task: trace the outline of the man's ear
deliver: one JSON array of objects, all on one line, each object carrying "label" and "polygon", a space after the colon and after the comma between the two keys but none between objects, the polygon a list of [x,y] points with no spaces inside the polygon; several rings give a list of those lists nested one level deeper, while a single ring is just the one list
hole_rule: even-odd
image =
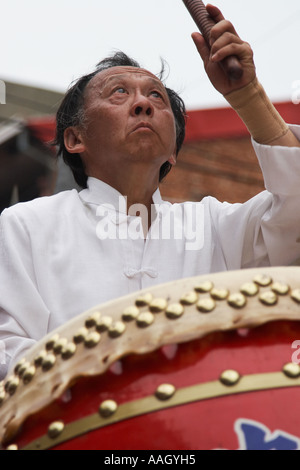
[{"label": "man's ear", "polygon": [[169,157],[168,162],[173,166],[175,166],[177,161],[176,154],[175,150],[174,153]]},{"label": "man's ear", "polygon": [[73,127],[68,127],[64,132],[64,143],[66,148],[69,153],[77,153],[79,154],[85,151],[85,147],[80,130],[76,127],[71,126]]}]

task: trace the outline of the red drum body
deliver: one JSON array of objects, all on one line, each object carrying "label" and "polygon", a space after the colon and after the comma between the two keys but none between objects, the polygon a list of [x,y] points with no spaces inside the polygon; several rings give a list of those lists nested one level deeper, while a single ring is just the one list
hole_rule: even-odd
[{"label": "red drum body", "polygon": [[[229,450],[300,450],[300,414],[298,403],[300,380],[300,323],[297,319],[300,313],[299,289],[283,282],[280,275],[280,283],[274,282],[273,272],[272,284],[260,287],[255,301],[257,309],[265,309],[266,321],[256,325],[249,316],[244,324],[240,318],[241,312],[245,317],[247,307],[233,306],[237,328],[227,326],[221,322],[219,330],[200,335],[187,341],[178,341],[177,333],[170,332],[170,338],[162,345],[154,333],[158,347],[148,344],[150,350],[132,354],[129,348],[102,373],[91,372],[90,362],[86,362],[87,374],[75,370],[61,394],[37,406],[38,395],[35,389],[31,399],[35,401],[36,411],[29,402],[25,417],[12,429],[7,424],[2,445],[7,448],[30,449],[87,450],[91,449],[118,450],[204,450],[220,449]],[[48,368],[35,362],[35,377],[21,385],[28,393],[25,399],[30,401],[30,389],[39,376],[51,382],[54,371],[62,362],[60,384],[64,379],[64,366],[72,367],[72,357],[61,359],[64,349],[58,352],[58,335],[56,344],[48,338],[44,344],[48,355],[56,356],[56,363]],[[185,309],[195,308],[195,315],[204,315],[206,323],[213,312],[200,311],[203,304],[208,308],[210,299],[215,299],[217,308],[222,301],[222,310],[227,308],[229,299],[216,299],[217,292],[211,289],[200,298],[208,300],[199,306],[199,292],[194,307],[183,302],[177,286],[181,299],[176,305],[184,305]],[[17,400],[18,388],[13,394],[10,388],[12,381],[11,377],[4,385],[7,395],[0,409],[2,412],[10,401],[14,413],[21,404]],[[96,351],[100,345],[78,342],[76,354],[81,356],[80,365],[85,355]],[[90,333],[96,333],[95,321],[96,315],[85,316],[85,323]],[[21,374],[22,361],[15,372],[20,381],[28,376],[29,365]],[[139,331],[149,343],[146,333],[152,327],[144,324]],[[247,283],[248,291],[247,304],[254,303],[254,294],[250,296],[250,287],[254,284]],[[167,308],[154,314],[157,322],[157,315],[166,315]],[[181,320],[169,317],[170,324],[184,320],[180,315]],[[193,285],[204,285],[204,279],[198,280]],[[277,288],[276,303],[272,294]],[[282,315],[278,315],[279,308],[284,308]],[[146,312],[153,312],[148,304]],[[289,288],[283,295],[284,286]],[[268,304],[261,301],[268,298]],[[103,352],[97,360],[103,359]],[[120,341],[116,337],[110,341]]]}]

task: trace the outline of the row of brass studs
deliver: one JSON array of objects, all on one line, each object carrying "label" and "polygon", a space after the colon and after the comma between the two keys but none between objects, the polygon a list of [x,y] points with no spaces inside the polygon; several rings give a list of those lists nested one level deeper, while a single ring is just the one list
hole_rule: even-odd
[{"label": "row of brass studs", "polygon": [[[23,359],[17,364],[14,370],[15,375],[10,377],[0,385],[0,407],[7,397],[14,395],[21,382],[25,385],[29,384],[35,375],[38,367],[44,372],[51,370],[57,362],[57,356],[60,355],[63,360],[68,360],[75,354],[77,347],[76,345],[83,342],[86,348],[90,348],[94,347],[100,342],[101,336],[98,332],[90,332],[86,329],[82,329],[74,337],[74,342],[70,342],[65,338],[61,338],[56,334],[45,344],[45,350],[41,351],[35,359],[33,365]],[[110,317],[103,317],[101,331],[109,330],[109,334],[112,338],[120,336],[125,330],[125,325],[121,322],[113,323],[112,318],[109,322]]]},{"label": "row of brass studs", "polygon": [[[15,376],[8,378],[5,384],[0,385],[0,407],[7,396],[13,396],[21,382],[25,385],[31,382],[36,373],[37,368],[41,367],[43,372],[49,371],[56,363],[58,354],[64,360],[68,360],[76,353],[77,345],[83,343],[86,348],[93,348],[99,344],[102,333],[107,332],[110,338],[117,338],[125,332],[127,322],[135,321],[138,328],[147,328],[155,321],[155,314],[165,312],[166,317],[172,320],[180,318],[184,313],[184,307],[196,304],[196,308],[202,313],[206,314],[214,311],[217,306],[217,301],[227,301],[228,305],[237,309],[241,309],[246,306],[248,297],[259,295],[260,302],[264,305],[271,306],[277,304],[279,296],[290,294],[292,300],[300,304],[300,289],[291,290],[288,285],[274,282],[270,276],[258,275],[252,281],[242,285],[239,292],[231,294],[228,289],[217,289],[211,281],[206,281],[195,287],[193,291],[189,292],[182,296],[179,303],[168,304],[166,299],[158,298],[154,299],[150,293],[144,295],[137,298],[135,304],[125,309],[122,314],[122,321],[114,322],[111,316],[102,316],[100,312],[95,312],[86,319],[84,327],[80,328],[73,338],[72,342],[55,334],[46,344],[45,349],[36,358],[33,365],[29,363],[24,359],[18,363],[15,369]],[[260,294],[260,287],[270,287],[271,291],[266,291]],[[199,294],[210,294],[205,298],[199,298]],[[140,307],[147,307],[148,311],[140,311]],[[96,331],[89,331],[92,327]]]},{"label": "row of brass studs", "polygon": [[[197,307],[201,312],[206,313],[212,312],[216,307],[216,301],[227,300],[228,305],[235,308],[242,308],[246,306],[247,302],[247,298],[259,295],[258,299],[263,305],[270,306],[276,305],[278,301],[278,297],[290,294],[292,300],[300,304],[300,289],[291,290],[289,285],[273,281],[271,277],[263,275],[254,277],[253,282],[249,282],[242,285],[239,293],[230,294],[227,289],[215,289],[213,283],[209,281],[205,282],[200,285],[195,287],[195,291],[201,293],[209,293],[211,298],[200,299],[197,305]],[[260,293],[260,287],[270,287],[271,290]]]},{"label": "row of brass studs", "polygon": [[[118,408],[118,404],[113,400],[109,399],[102,402],[99,407],[99,413],[102,418],[108,418],[115,414]],[[163,401],[171,398],[176,392],[176,388],[171,384],[162,384],[156,389],[155,395],[158,399]],[[51,439],[55,439],[61,435],[65,427],[63,421],[56,421],[51,423],[48,429],[48,435]]]},{"label": "row of brass studs", "polygon": [[[238,371],[234,370],[226,370],[219,376],[219,380],[225,387],[233,387],[239,383],[242,377]],[[170,400],[176,392],[176,387],[172,384],[164,383],[159,386],[155,392],[156,399],[163,401]],[[102,418],[106,419],[114,415],[118,409],[118,405],[116,401],[109,399],[102,402],[99,407],[99,414]],[[55,421],[48,426],[48,438],[55,440],[60,436],[65,429],[65,425],[63,421]],[[300,365],[293,363],[288,363],[283,367],[282,372],[289,378],[294,379],[300,377]],[[13,444],[6,448],[9,450],[18,450],[17,445]]]},{"label": "row of brass studs", "polygon": [[[226,370],[220,375],[219,380],[223,385],[228,387],[232,387],[238,384],[241,379],[241,375],[235,370]],[[160,385],[157,389],[155,393],[156,398],[162,401],[168,400],[172,398],[176,392],[176,388],[173,384],[169,384],[165,383]],[[103,418],[107,418],[111,416],[116,413],[118,407],[117,403],[113,400],[106,400],[101,403],[99,409],[99,413]],[[282,371],[287,377],[292,378],[296,378],[300,377],[300,365],[293,363],[288,363],[283,367]],[[64,428],[64,424],[60,421],[51,424],[48,429],[48,434],[50,438],[55,438],[59,436]]]}]

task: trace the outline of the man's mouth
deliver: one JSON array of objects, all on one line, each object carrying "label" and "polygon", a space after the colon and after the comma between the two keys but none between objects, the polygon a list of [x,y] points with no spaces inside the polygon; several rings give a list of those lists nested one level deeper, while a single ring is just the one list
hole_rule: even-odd
[{"label": "man's mouth", "polygon": [[143,121],[139,123],[134,127],[133,132],[139,130],[143,130],[154,131],[153,127],[147,122],[143,122]]}]

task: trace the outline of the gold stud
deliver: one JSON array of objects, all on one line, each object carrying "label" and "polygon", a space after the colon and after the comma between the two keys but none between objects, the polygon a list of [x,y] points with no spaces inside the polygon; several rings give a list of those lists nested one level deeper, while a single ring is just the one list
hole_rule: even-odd
[{"label": "gold stud", "polygon": [[42,370],[45,372],[49,371],[54,366],[56,362],[56,358],[54,354],[47,354],[43,360],[41,366],[42,364]]},{"label": "gold stud", "polygon": [[99,408],[99,413],[102,417],[107,418],[111,416],[116,412],[118,407],[117,403],[113,400],[104,400],[106,401],[102,402]]},{"label": "gold stud", "polygon": [[290,289],[289,285],[278,282],[272,284],[271,288],[274,293],[280,295],[286,295],[288,294]]},{"label": "gold stud", "polygon": [[63,431],[65,426],[63,422],[61,421],[54,421],[56,422],[51,423],[49,427],[48,428],[48,436],[52,439],[54,439],[58,437],[62,434]]},{"label": "gold stud", "polygon": [[137,326],[141,328],[145,328],[151,325],[154,321],[154,316],[151,312],[148,311],[140,313],[136,320]]},{"label": "gold stud", "polygon": [[138,307],[134,306],[130,306],[125,309],[122,314],[122,319],[127,322],[135,320],[139,314],[140,311],[139,311]]},{"label": "gold stud", "polygon": [[153,298],[152,294],[150,293],[146,293],[148,294],[144,294],[144,295],[137,298],[135,304],[136,302],[136,306],[141,307],[148,306],[151,302]]},{"label": "gold stud", "polygon": [[61,356],[63,360],[67,360],[71,358],[75,353],[77,348],[75,344],[76,343],[71,342],[64,346],[61,352]]},{"label": "gold stud", "polygon": [[258,294],[259,290],[258,285],[253,282],[250,282],[243,284],[240,290],[241,293],[249,297],[252,297]]},{"label": "gold stud", "polygon": [[233,370],[227,370],[223,372],[220,377],[220,382],[224,385],[228,386],[232,386],[236,385],[239,381],[241,377],[239,373],[237,371]]},{"label": "gold stud", "polygon": [[199,297],[195,291],[191,291],[193,292],[189,292],[181,297],[180,301],[183,305],[187,305],[187,306],[195,304],[198,300]]},{"label": "gold stud", "polygon": [[22,378],[24,384],[26,385],[31,382],[34,377],[36,373],[36,367],[34,366],[30,366],[25,370],[23,375]]},{"label": "gold stud", "polygon": [[85,322],[85,326],[88,328],[92,328],[92,327],[96,326],[97,322],[99,322],[101,315],[101,313],[99,312],[94,312],[92,315],[87,318]]},{"label": "gold stud", "polygon": [[63,348],[68,342],[69,341],[65,338],[60,338],[53,346],[53,352],[58,355],[62,353],[61,352]]},{"label": "gold stud", "polygon": [[47,341],[46,346],[46,350],[52,350],[55,343],[58,342],[59,338],[59,336],[60,335],[56,334],[54,336]]},{"label": "gold stud", "polygon": [[101,333],[107,331],[111,326],[113,322],[113,321],[112,317],[107,316],[103,316],[99,321],[96,325],[96,330]]},{"label": "gold stud", "polygon": [[47,351],[44,350],[42,351],[36,356],[34,360],[34,364],[36,367],[40,367],[42,365],[43,361],[47,355],[48,354]]},{"label": "gold stud", "polygon": [[25,358],[22,358],[16,365],[14,369],[14,371],[16,375],[19,375],[19,370],[25,363],[29,364],[28,363]]},{"label": "gold stud", "polygon": [[211,297],[215,300],[221,301],[222,300],[226,300],[229,294],[229,290],[224,288],[225,289],[219,289],[213,288],[210,292]]},{"label": "gold stud", "polygon": [[182,304],[178,303],[174,303],[174,304],[169,305],[165,312],[166,316],[170,319],[176,319],[180,318],[183,314],[184,312],[184,308]]},{"label": "gold stud", "polygon": [[300,365],[299,365],[295,363],[288,363],[282,369],[284,374],[290,378],[298,378],[300,375]]},{"label": "gold stud", "polygon": [[101,336],[98,332],[94,331],[92,332],[90,332],[86,337],[84,341],[84,345],[85,347],[90,349],[95,347],[99,344],[101,337]]},{"label": "gold stud", "polygon": [[18,451],[18,446],[16,444],[12,444],[10,445],[5,449],[8,451]]},{"label": "gold stud", "polygon": [[79,344],[84,342],[86,337],[88,334],[88,330],[84,327],[82,327],[76,332],[73,338],[75,344]]},{"label": "gold stud", "polygon": [[260,302],[265,305],[268,306],[272,306],[276,304],[278,300],[278,298],[275,292],[269,291],[262,293],[259,297]]},{"label": "gold stud", "polygon": [[158,399],[163,401],[166,400],[170,399],[175,393],[176,392],[176,388],[171,384],[161,384],[157,389],[155,393],[155,395]]},{"label": "gold stud", "polygon": [[213,311],[216,307],[216,302],[211,298],[203,298],[205,299],[200,299],[198,303],[197,304],[197,309],[202,313],[209,313]]},{"label": "gold stud", "polygon": [[153,299],[149,305],[149,310],[154,313],[158,313],[163,311],[166,310],[167,306],[168,305],[166,300],[161,298],[156,298],[158,299]]},{"label": "gold stud", "polygon": [[5,385],[5,390],[10,396],[14,395],[19,385],[20,381],[18,377],[14,376],[10,378],[9,378]]},{"label": "gold stud", "polygon": [[4,389],[3,389],[1,390],[0,391],[0,406],[2,405],[6,397],[6,394]]},{"label": "gold stud", "polygon": [[291,297],[295,302],[300,304],[300,289],[294,289],[291,293]]},{"label": "gold stud", "polygon": [[15,376],[13,375],[9,377],[5,380],[3,385],[2,386],[2,390],[3,388],[4,386],[4,389],[7,393],[8,389],[9,383]]},{"label": "gold stud", "polygon": [[196,292],[203,293],[207,293],[211,291],[213,289],[214,285],[211,281],[206,281],[198,285],[194,288]]},{"label": "gold stud", "polygon": [[17,366],[18,373],[15,375],[17,375],[21,378],[22,378],[24,373],[28,368],[29,366],[30,368],[30,363],[26,361],[23,363],[18,367]]},{"label": "gold stud", "polygon": [[36,367],[40,367],[41,366],[43,361],[47,355],[48,353],[44,350],[43,350],[35,357],[34,362],[34,363]]},{"label": "gold stud", "polygon": [[120,321],[118,321],[111,325],[111,326],[108,331],[108,335],[112,338],[116,338],[120,336],[124,333],[126,329],[126,325],[122,322]]},{"label": "gold stud", "polygon": [[234,308],[240,309],[246,306],[247,302],[247,300],[245,296],[241,293],[233,293],[235,294],[231,294],[228,298],[227,301],[230,306]]},{"label": "gold stud", "polygon": [[255,277],[253,280],[255,283],[262,287],[266,287],[270,285],[272,282],[272,278],[269,276],[262,274],[260,274],[256,276]]}]

